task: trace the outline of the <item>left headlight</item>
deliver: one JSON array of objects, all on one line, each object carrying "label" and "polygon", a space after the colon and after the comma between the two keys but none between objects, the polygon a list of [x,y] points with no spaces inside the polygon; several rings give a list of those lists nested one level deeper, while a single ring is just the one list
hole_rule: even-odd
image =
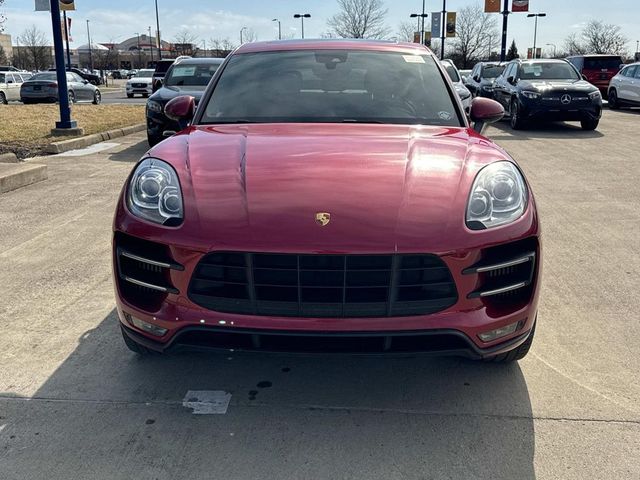
[{"label": "left headlight", "polygon": [[477,230],[495,227],[513,222],[522,216],[526,208],[527,200],[527,188],[522,175],[515,165],[508,161],[501,161],[489,165],[480,170],[473,184],[467,205],[466,218],[467,225],[470,229]]},{"label": "left headlight", "polygon": [[183,206],[182,195],[179,180],[176,172],[169,164],[161,160],[153,158],[147,158],[138,164],[128,185],[127,202],[129,209],[134,215],[153,222],[165,225],[177,225],[183,220]]},{"label": "left headlight", "polygon": [[538,92],[530,91],[523,91],[521,92],[524,97],[531,99],[539,99],[541,96],[542,95]]},{"label": "left headlight", "polygon": [[596,90],[597,91],[592,92],[589,94],[589,98],[592,100],[600,99],[601,98],[601,94],[600,92]]},{"label": "left headlight", "polygon": [[151,111],[157,113],[162,113],[163,109],[162,105],[158,102],[153,100],[149,100],[147,103],[147,108]]}]

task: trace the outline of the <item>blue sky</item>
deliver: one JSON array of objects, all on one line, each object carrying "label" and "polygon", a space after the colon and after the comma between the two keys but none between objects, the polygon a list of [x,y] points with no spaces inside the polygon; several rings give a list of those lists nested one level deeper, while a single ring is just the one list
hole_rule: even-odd
[{"label": "blue sky", "polygon": [[[310,13],[313,17],[305,22],[305,36],[316,37],[326,30],[327,19],[336,11],[336,2],[332,0],[158,0],[163,38],[171,41],[177,32],[186,28],[203,40],[227,37],[238,44],[240,27],[246,26],[253,29],[260,40],[277,38],[277,25],[271,19],[280,18],[284,35],[300,37],[300,23],[292,18],[293,13]],[[595,18],[620,25],[629,40],[629,51],[633,52],[640,37],[640,0],[531,0],[531,11],[548,13],[546,18],[540,19],[538,29],[538,46],[554,43],[560,47],[568,34],[579,30],[588,21]],[[93,39],[98,42],[122,41],[137,32],[142,32],[155,23],[153,0],[75,0],[78,10],[71,15],[75,21],[75,47],[86,42],[85,20],[90,18]],[[6,0],[3,10],[8,19],[4,30],[15,36],[34,23],[45,32],[50,32],[51,25],[46,13],[34,12],[34,0]],[[512,14],[509,23],[509,41],[515,38],[521,52],[533,44],[533,19],[527,19],[525,14]],[[387,22],[392,31],[396,31],[400,22],[409,20],[409,14],[421,10],[422,0],[385,0],[389,11]],[[447,0],[447,10],[454,11],[464,6],[478,2],[484,4],[483,0]],[[427,0],[427,13],[443,8],[441,0]]]}]

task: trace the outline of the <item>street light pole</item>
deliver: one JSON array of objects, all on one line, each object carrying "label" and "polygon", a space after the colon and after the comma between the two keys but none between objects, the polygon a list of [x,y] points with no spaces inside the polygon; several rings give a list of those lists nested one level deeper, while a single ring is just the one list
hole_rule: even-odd
[{"label": "street light pole", "polygon": [[304,39],[305,38],[304,33],[304,19],[307,18],[311,18],[311,15],[307,13],[303,14],[294,14],[293,18],[300,18],[301,20],[301,29],[302,39]]},{"label": "street light pole", "polygon": [[137,45],[139,62],[138,64],[138,68],[143,68],[141,67],[142,63],[140,45],[140,34],[138,33],[136,33],[137,37]]},{"label": "street light pole", "polygon": [[157,39],[156,37],[158,52],[158,56],[159,60],[162,60],[161,37],[159,19],[158,0],[155,0],[156,19],[157,31]]},{"label": "street light pole", "polygon": [[501,62],[504,62],[506,60],[507,44],[508,17],[511,12],[509,10],[509,0],[504,0],[504,8],[502,13],[503,17],[502,37],[501,48]]},{"label": "street light pole", "polygon": [[550,43],[545,44],[548,46],[553,46],[554,50],[554,55],[553,53],[554,58],[556,58],[557,48],[556,44]]},{"label": "street light pole", "polygon": [[538,18],[541,17],[546,17],[546,13],[537,13],[535,14],[528,14],[527,16],[528,18],[535,17],[534,37],[533,52],[533,58],[536,59],[537,57],[536,44],[537,46],[537,32]]},{"label": "street light pole", "polygon": [[447,25],[446,22],[446,0],[443,0],[442,21],[441,20],[442,26],[441,48],[441,54],[440,59],[444,59],[445,47],[445,41]]},{"label": "street light pole", "polygon": [[241,28],[240,33],[240,44],[242,45],[244,43],[243,40],[243,31],[248,29],[247,28],[246,26],[245,26]]},{"label": "street light pole", "polygon": [[64,33],[66,45],[67,57],[67,61],[68,69],[70,70],[72,65],[71,64],[71,55],[69,43],[69,26],[66,14],[66,10],[63,11],[64,27]]},{"label": "street light pole", "polygon": [[[154,58],[153,45],[151,44],[150,43],[151,60],[152,64],[154,62]],[[152,30],[150,25],[148,28],[149,38],[149,42],[151,42],[151,32]]]},{"label": "street light pole", "polygon": [[91,72],[93,72],[92,48],[90,32],[90,28],[89,26],[90,20],[86,19],[87,29],[88,40],[89,52],[89,64]]},{"label": "street light pole", "polygon": [[278,24],[278,39],[280,40],[282,39],[281,30],[281,21],[277,20],[279,19],[274,19],[271,21],[279,23]]}]

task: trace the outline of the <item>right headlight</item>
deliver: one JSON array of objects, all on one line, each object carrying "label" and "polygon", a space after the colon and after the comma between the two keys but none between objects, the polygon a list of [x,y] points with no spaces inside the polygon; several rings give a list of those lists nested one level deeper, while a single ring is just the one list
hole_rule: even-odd
[{"label": "right headlight", "polygon": [[177,174],[169,164],[156,158],[147,158],[138,164],[130,180],[127,193],[127,204],[131,212],[136,216],[155,223],[166,225],[177,225],[183,220],[183,205],[181,189]]},{"label": "right headlight", "polygon": [[484,167],[477,175],[472,187],[467,205],[466,218],[467,225],[470,229],[477,230],[495,227],[513,222],[522,216],[526,208],[527,200],[527,188],[521,173],[514,164],[508,161],[500,161]]}]

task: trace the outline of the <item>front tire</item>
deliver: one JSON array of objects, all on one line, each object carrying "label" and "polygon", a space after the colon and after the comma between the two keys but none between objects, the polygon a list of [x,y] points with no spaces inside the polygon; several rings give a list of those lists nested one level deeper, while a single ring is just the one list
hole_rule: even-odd
[{"label": "front tire", "polygon": [[75,95],[73,91],[69,91],[68,96],[68,100],[70,105],[76,103],[76,99]]},{"label": "front tire", "polygon": [[93,105],[100,105],[102,100],[101,93],[98,89],[94,93]]},{"label": "front tire", "polygon": [[616,110],[620,108],[619,101],[617,96],[617,92],[615,89],[611,89],[613,90],[610,90],[608,96],[608,100],[609,108],[613,110]]},{"label": "front tire", "polygon": [[521,130],[525,128],[526,124],[523,118],[522,118],[519,104],[517,98],[512,98],[510,105],[510,125],[513,130]]},{"label": "front tire", "polygon": [[594,130],[598,127],[599,123],[599,119],[586,119],[580,121],[582,129],[586,131],[592,131]]},{"label": "front tire", "polygon": [[143,356],[151,355],[155,352],[140,344],[136,342],[129,337],[124,330],[124,327],[121,326],[121,331],[124,342],[128,349],[138,355]]},{"label": "front tire", "polygon": [[493,363],[504,363],[502,364],[510,363],[521,360],[527,355],[532,345],[534,338],[537,321],[535,322],[530,334],[526,341],[518,347],[508,352],[483,359],[484,362]]},{"label": "front tire", "polygon": [[133,98],[134,96],[134,94],[127,94],[127,98]]}]

